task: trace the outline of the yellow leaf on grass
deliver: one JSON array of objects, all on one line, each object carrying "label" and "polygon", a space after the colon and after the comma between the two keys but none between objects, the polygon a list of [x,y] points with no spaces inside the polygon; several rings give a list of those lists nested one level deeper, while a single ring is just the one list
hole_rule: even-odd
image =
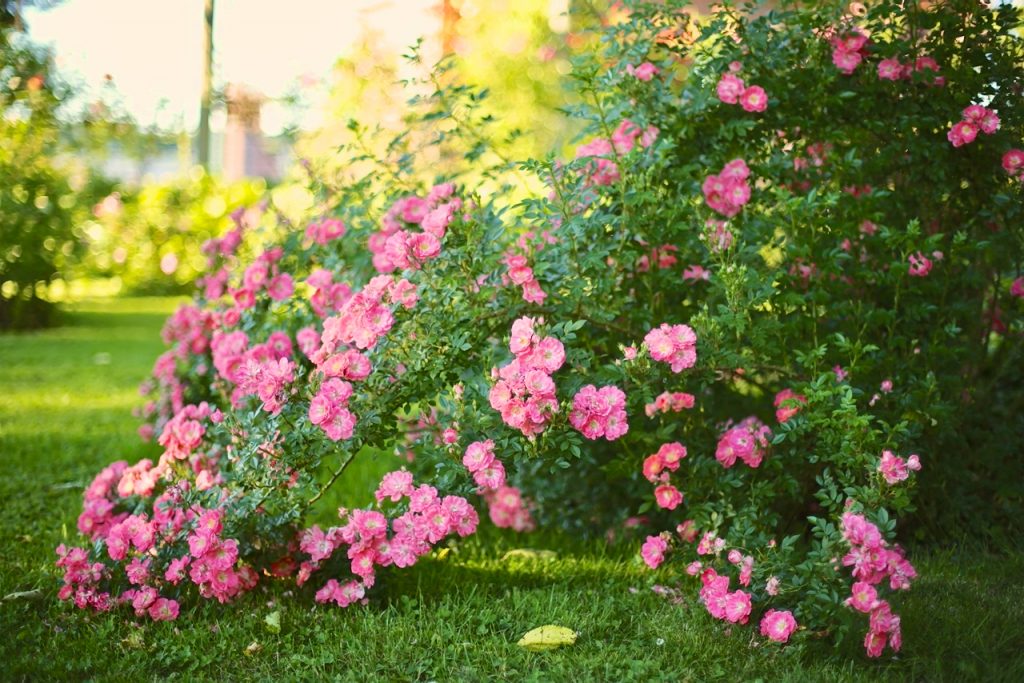
[{"label": "yellow leaf on grass", "polygon": [[131,631],[129,635],[121,640],[121,644],[125,647],[131,649],[145,649],[145,644],[142,635],[139,631]]},{"label": "yellow leaf on grass", "polygon": [[516,644],[530,651],[543,651],[552,650],[562,646],[573,645],[578,637],[576,632],[565,627],[554,625],[545,625],[527,632]]},{"label": "yellow leaf on grass", "polygon": [[513,558],[534,559],[551,560],[557,558],[557,552],[549,550],[538,550],[523,548],[510,550],[503,555],[501,559],[504,561]]}]

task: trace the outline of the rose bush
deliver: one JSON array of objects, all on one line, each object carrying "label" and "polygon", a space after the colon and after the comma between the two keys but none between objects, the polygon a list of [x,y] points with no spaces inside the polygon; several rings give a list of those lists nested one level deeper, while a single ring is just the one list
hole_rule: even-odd
[{"label": "rose bush", "polygon": [[[195,301],[170,318],[163,334],[171,347],[154,368],[143,430],[165,449],[157,462],[111,464],[89,488],[78,528],[94,542],[90,550],[60,548],[66,599],[101,610],[124,602],[156,619],[174,618],[188,592],[225,602],[270,576],[313,584],[318,602],[358,603],[382,571],[410,566],[444,539],[473,533],[481,508],[495,525],[527,531],[539,523],[585,532],[650,529],[639,550],[649,567],[683,576],[712,616],[731,623],[757,622],[765,638],[785,643],[799,633],[862,632],[869,656],[902,645],[896,597],[917,575],[895,538],[897,516],[911,511],[918,475],[940,488],[971,471],[960,453],[944,451],[992,400],[1020,406],[1022,207],[1020,149],[1023,145],[1021,10],[956,2],[915,5],[881,2],[868,9],[802,8],[749,16],[727,7],[702,20],[668,4],[637,6],[627,19],[604,29],[604,51],[574,65],[587,133],[571,160],[552,158],[512,166],[490,140],[480,92],[452,86],[418,98],[419,122],[380,160],[366,159],[355,144],[349,182],[311,177],[318,209],[301,224],[268,211],[263,231],[235,228],[204,246],[210,263]],[[341,523],[324,531],[303,521],[356,457],[395,459],[364,509],[340,510]],[[514,202],[522,178],[541,180],[548,191]],[[445,176],[424,181],[440,158]],[[996,453],[979,467],[1003,466]]]}]

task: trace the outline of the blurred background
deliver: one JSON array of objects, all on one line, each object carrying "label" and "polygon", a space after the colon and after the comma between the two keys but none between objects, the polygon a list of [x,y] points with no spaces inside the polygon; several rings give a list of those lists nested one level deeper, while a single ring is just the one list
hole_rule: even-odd
[{"label": "blurred background", "polygon": [[[585,48],[582,31],[590,22],[614,19],[618,4],[571,0],[188,0],[0,0],[0,327],[34,327],[53,322],[56,303],[84,296],[186,293],[204,263],[199,245],[229,228],[232,213],[238,206],[252,206],[272,195],[302,194],[311,168],[329,168],[338,148],[350,140],[352,119],[387,130],[400,131],[414,86],[406,82],[425,79],[441,56],[452,55],[450,78],[491,90],[487,106],[497,113],[498,131],[526,130],[509,145],[515,159],[538,155],[567,146],[572,134],[558,109],[571,103],[565,86],[573,53]],[[404,58],[418,42],[418,61]]]}]

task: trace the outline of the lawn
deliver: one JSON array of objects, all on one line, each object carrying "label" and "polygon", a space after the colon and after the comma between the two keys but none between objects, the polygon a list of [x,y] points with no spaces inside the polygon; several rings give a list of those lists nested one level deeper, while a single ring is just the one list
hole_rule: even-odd
[{"label": "lawn", "polygon": [[[162,349],[158,329],[175,302],[164,298],[90,301],[74,306],[64,327],[40,333],[0,337],[0,462],[6,475],[0,481],[0,594],[29,593],[0,601],[0,680],[211,678],[215,679],[458,680],[684,681],[725,680],[1024,680],[1024,555],[1018,552],[991,553],[963,547],[911,550],[921,577],[902,603],[904,650],[898,657],[867,661],[856,638],[838,645],[822,640],[783,648],[757,643],[750,628],[724,628],[689,597],[677,604],[650,590],[658,582],[672,584],[669,574],[648,571],[638,562],[635,543],[610,546],[543,534],[518,536],[485,530],[446,553],[400,573],[386,574],[368,606],[344,609],[315,606],[310,593],[265,583],[234,605],[187,605],[176,623],[137,622],[128,611],[98,616],[76,611],[56,599],[55,545],[76,538],[75,522],[83,488],[101,467],[117,458],[132,461],[157,453],[137,439],[131,408],[139,403],[137,387]],[[544,624],[561,624],[580,632],[576,646],[552,652],[531,653],[514,644],[525,631]],[[556,557],[507,552],[517,548],[554,550]],[[369,497],[369,492],[339,491],[344,500]]]}]

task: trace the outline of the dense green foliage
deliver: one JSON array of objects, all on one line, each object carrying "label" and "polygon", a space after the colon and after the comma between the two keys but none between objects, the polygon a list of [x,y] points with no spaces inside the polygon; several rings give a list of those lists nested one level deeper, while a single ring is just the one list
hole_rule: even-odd
[{"label": "dense green foliage", "polygon": [[256,205],[267,189],[262,179],[227,182],[205,173],[197,167],[187,175],[164,181],[148,181],[139,186],[124,185],[98,203],[90,219],[81,223],[77,232],[88,250],[76,265],[75,274],[85,277],[118,278],[125,293],[171,294],[189,292],[196,278],[205,268],[205,258],[201,252],[201,244],[230,228],[233,223],[231,216],[239,207]]},{"label": "dense green foliage", "polygon": [[67,93],[65,86],[51,75],[51,55],[27,43],[22,34],[4,29],[0,34],[0,327],[41,325],[50,322],[54,310],[45,299],[46,288],[81,251],[73,230],[98,190],[90,187],[84,177],[74,175],[72,165],[55,158],[60,149],[60,127],[56,114],[61,100]]}]

